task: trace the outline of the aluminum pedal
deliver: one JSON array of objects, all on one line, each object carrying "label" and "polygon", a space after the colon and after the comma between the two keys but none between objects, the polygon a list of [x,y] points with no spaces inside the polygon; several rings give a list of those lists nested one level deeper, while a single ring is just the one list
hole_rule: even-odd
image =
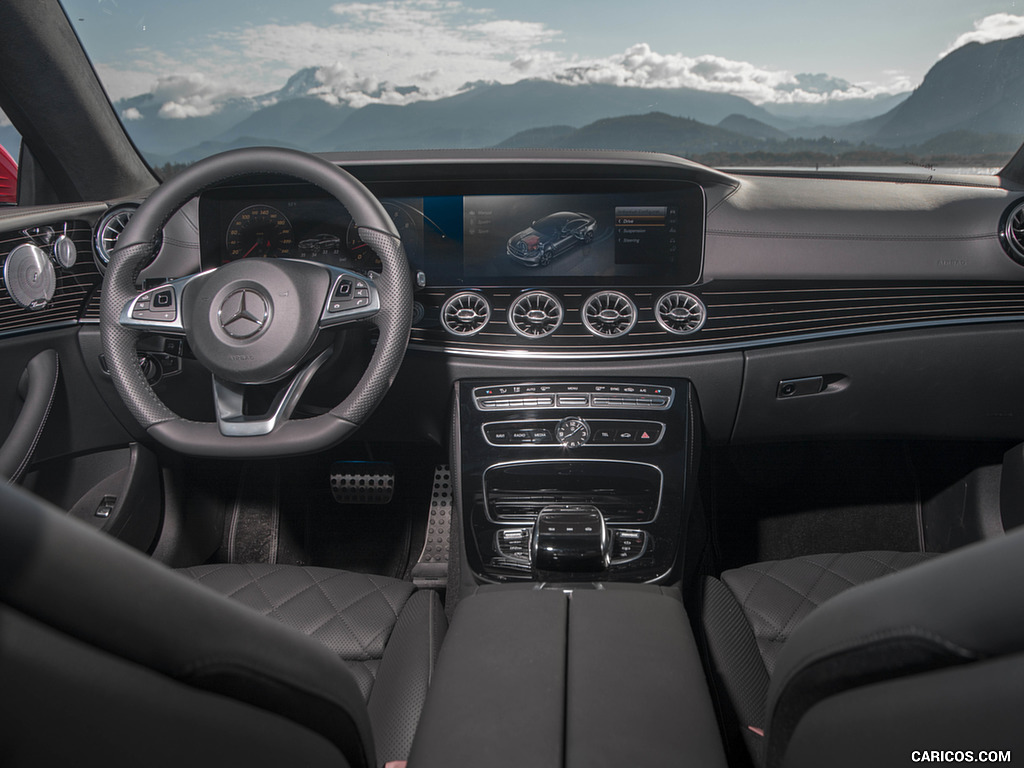
[{"label": "aluminum pedal", "polygon": [[450,466],[438,464],[435,468],[424,547],[411,573],[413,582],[419,587],[442,588],[446,587],[450,552],[451,525],[452,515],[452,484]]},{"label": "aluminum pedal", "polygon": [[389,504],[394,494],[395,476],[394,465],[388,462],[370,462],[342,461],[334,463],[331,469],[331,489],[335,501],[342,504],[379,505]]}]

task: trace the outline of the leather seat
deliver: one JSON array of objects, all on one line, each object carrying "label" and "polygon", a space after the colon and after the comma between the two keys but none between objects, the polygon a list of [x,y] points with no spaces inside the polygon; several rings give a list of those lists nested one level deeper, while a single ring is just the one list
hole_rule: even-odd
[{"label": "leather seat", "polygon": [[175,572],[72,519],[20,489],[2,485],[0,495],[0,718],[5,724],[5,759],[14,764],[102,763],[108,765],[280,765],[284,764],[370,766],[407,758],[446,623],[438,595],[394,579],[319,568],[266,565],[211,565]]},{"label": "leather seat", "polygon": [[[727,742],[738,727],[755,766],[850,765],[906,763],[914,749],[1006,748],[1021,741],[1011,715],[1020,705],[1019,684],[1024,678],[1024,622],[1019,621],[1024,605],[1024,531],[940,556],[917,553],[874,552],[822,555],[754,564],[705,580],[702,616],[715,687],[723,700]],[[1005,666],[996,672],[974,662],[998,657]],[[977,736],[995,734],[990,742]]]}]

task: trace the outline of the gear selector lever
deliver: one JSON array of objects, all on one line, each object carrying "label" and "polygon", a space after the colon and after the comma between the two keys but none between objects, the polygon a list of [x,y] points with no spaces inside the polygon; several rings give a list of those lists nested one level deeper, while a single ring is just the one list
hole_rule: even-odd
[{"label": "gear selector lever", "polygon": [[610,539],[602,514],[596,507],[589,505],[552,505],[543,509],[539,514],[534,525],[531,544],[533,571],[539,580],[583,578],[594,579],[607,571],[610,561]]}]

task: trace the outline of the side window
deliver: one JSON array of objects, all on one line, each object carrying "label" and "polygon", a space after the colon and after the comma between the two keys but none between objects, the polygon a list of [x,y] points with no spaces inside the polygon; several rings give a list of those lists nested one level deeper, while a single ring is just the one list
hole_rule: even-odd
[{"label": "side window", "polygon": [[17,159],[19,155],[21,139],[20,135],[3,112],[0,110],[0,205],[12,205],[17,203]]}]

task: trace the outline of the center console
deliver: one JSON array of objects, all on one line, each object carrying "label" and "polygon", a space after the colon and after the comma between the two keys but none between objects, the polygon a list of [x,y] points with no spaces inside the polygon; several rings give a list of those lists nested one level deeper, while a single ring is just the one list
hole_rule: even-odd
[{"label": "center console", "polygon": [[482,582],[606,580],[659,583],[673,576],[693,480],[697,428],[691,384],[684,380],[616,380],[511,381],[460,381],[457,391],[458,479],[467,556],[471,569]]}]

